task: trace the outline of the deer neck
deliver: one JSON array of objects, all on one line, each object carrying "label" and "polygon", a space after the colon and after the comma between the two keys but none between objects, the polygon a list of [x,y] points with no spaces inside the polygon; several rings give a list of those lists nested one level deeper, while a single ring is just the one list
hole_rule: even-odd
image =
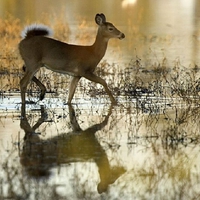
[{"label": "deer neck", "polygon": [[105,38],[102,33],[101,30],[98,30],[97,34],[96,39],[93,45],[92,44],[93,50],[95,55],[99,57],[100,61],[102,59],[105,54],[107,48],[108,40],[110,39]]}]

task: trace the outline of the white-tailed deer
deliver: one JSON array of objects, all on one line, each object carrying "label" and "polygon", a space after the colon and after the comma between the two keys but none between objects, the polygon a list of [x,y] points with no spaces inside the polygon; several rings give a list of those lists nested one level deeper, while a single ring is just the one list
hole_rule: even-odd
[{"label": "white-tailed deer", "polygon": [[51,30],[47,27],[43,25],[33,25],[26,27],[22,34],[23,40],[19,44],[19,49],[21,56],[24,61],[25,65],[25,74],[20,83],[22,104],[26,105],[25,104],[25,95],[28,83],[32,80],[40,87],[41,91],[40,99],[41,101],[44,97],[46,90],[45,86],[34,76],[36,72],[41,68],[39,67],[45,67],[51,70],[56,72],[69,74],[73,76],[71,81],[69,90],[68,103],[70,104],[74,95],[77,85],[81,77],[84,77],[89,80],[102,85],[109,96],[112,103],[116,103],[114,98],[105,81],[100,77],[95,75],[94,71],[97,65],[105,54],[107,47],[108,42],[110,38],[117,38],[122,39],[126,36],[116,28],[112,23],[106,22],[106,18],[104,14],[97,14],[95,18],[96,22],[99,26],[95,41],[93,45],[89,46],[83,46],[68,44],[51,38],[45,37],[51,35]]}]

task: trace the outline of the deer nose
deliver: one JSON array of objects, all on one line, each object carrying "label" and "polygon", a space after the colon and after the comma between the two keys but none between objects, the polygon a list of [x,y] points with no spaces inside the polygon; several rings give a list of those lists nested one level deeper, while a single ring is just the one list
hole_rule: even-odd
[{"label": "deer nose", "polygon": [[123,33],[121,33],[119,37],[120,40],[125,38],[125,34]]}]

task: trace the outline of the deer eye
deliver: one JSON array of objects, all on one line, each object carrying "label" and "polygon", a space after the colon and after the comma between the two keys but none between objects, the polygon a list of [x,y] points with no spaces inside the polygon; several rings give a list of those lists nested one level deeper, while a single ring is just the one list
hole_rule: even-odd
[{"label": "deer eye", "polygon": [[108,29],[111,33],[114,29],[113,27],[109,27]]}]

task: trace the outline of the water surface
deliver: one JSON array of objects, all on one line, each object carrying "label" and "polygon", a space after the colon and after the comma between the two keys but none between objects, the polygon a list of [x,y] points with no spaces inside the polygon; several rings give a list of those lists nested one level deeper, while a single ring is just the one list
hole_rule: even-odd
[{"label": "water surface", "polygon": [[[2,37],[0,41],[2,48],[0,54],[1,63],[0,84],[0,195],[3,199],[126,199],[198,199],[200,195],[199,188],[200,177],[199,146],[199,118],[200,73],[199,66],[199,0],[184,1],[144,0],[127,1],[129,0],[92,1],[86,0],[81,2],[77,0],[71,1],[67,0],[21,1],[1,0],[0,5],[0,25],[4,24],[2,20],[10,19],[6,13],[10,13],[15,19],[20,19],[20,23],[16,26],[0,27]],[[23,75],[21,68],[22,62],[19,56],[16,52],[20,31],[24,25],[36,22],[45,23],[60,30],[60,34],[55,33],[56,38],[67,42],[88,45],[94,41],[97,27],[94,21],[94,14],[104,12],[108,20],[115,24],[126,36],[124,41],[114,40],[110,41],[108,51],[96,72],[100,76],[105,79],[118,102],[117,106],[111,106],[108,97],[102,87],[83,79],[79,83],[72,105],[68,106],[66,102],[70,77],[54,73],[43,69],[38,72],[37,76],[47,87],[46,98],[42,101],[38,101],[39,93],[38,87],[31,83],[28,88],[26,110],[26,118],[21,118],[21,103],[19,87],[19,81]],[[11,37],[13,29],[18,32]],[[14,38],[13,44],[8,42]]]}]

